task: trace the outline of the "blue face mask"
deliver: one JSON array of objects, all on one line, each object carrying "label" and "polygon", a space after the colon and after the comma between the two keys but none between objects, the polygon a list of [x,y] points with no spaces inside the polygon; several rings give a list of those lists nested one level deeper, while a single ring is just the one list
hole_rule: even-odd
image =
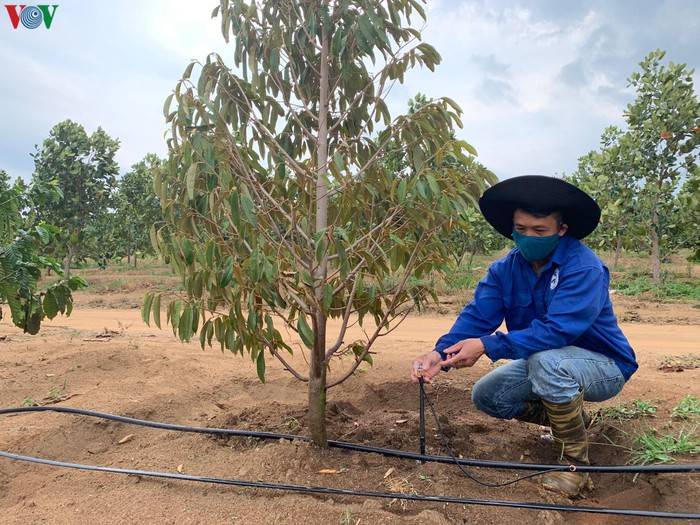
[{"label": "blue face mask", "polygon": [[519,233],[513,229],[513,237],[516,246],[527,261],[531,262],[544,260],[555,250],[559,243],[560,239],[559,233],[549,236],[527,236]]}]

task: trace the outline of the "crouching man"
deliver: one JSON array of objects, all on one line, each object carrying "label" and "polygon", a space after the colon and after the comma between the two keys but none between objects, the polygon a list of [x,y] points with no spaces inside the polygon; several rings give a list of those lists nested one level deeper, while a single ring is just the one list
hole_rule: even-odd
[{"label": "crouching man", "polygon": [[[480,378],[473,387],[472,400],[478,409],[496,418],[510,419],[550,426],[561,464],[588,465],[587,416],[583,409],[583,401],[601,402],[617,395],[638,367],[634,352],[618,325],[609,296],[609,272],[603,262],[580,241],[597,227],[601,210],[589,195],[565,181],[551,177],[528,175],[505,180],[488,189],[478,202],[484,217],[500,233],[515,242],[515,248],[490,266],[487,275],[477,286],[473,301],[462,310],[450,331],[437,341],[434,350],[415,359],[411,379],[416,383],[420,374],[427,383],[443,369],[471,367],[485,354],[491,361],[511,360]],[[588,474],[576,471],[558,471],[543,475],[544,488],[575,498],[588,483]],[[507,333],[496,331],[505,319]]]}]

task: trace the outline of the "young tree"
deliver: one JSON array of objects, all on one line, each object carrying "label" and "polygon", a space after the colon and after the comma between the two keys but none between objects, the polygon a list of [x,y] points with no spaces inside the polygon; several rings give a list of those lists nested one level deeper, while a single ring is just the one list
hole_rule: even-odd
[{"label": "young tree", "polygon": [[565,178],[591,195],[598,203],[601,208],[601,224],[586,241],[595,248],[610,250],[615,253],[611,271],[616,271],[620,255],[624,246],[630,247],[636,245],[635,219],[637,186],[637,171],[635,157],[637,150],[631,141],[633,137],[613,125],[606,129],[601,137],[601,151],[592,151],[580,158],[577,171]]},{"label": "young tree", "polygon": [[[29,189],[19,180],[10,187],[8,174],[0,169],[0,304],[8,304],[13,323],[28,333],[35,334],[39,331],[42,320],[47,317],[51,319],[59,313],[70,315],[73,303],[72,292],[87,285],[81,278],[61,279],[47,286],[45,291],[39,292],[38,283],[43,269],[52,268],[60,277],[61,269],[54,259],[45,257],[42,252],[47,245],[53,241],[58,230],[54,227],[42,223],[34,225],[32,215],[27,220],[21,215],[26,207],[32,204],[29,198]],[[40,199],[48,198],[56,200],[60,195],[57,190],[49,185],[42,188],[36,188],[35,195]],[[3,313],[0,306],[0,320]]]},{"label": "young tree", "polygon": [[672,214],[675,196],[684,178],[696,168],[700,139],[700,105],[694,91],[693,70],[687,70],[685,64],[669,63],[667,67],[661,64],[666,52],[658,50],[649,54],[641,63],[641,73],[633,73],[629,79],[631,85],[636,89],[637,99],[628,105],[626,118],[629,128],[629,133],[637,146],[636,165],[637,174],[641,189],[637,200],[638,211],[646,213],[651,243],[652,267],[652,277],[655,284],[660,284],[661,241],[674,221]]},{"label": "young tree", "polygon": [[700,262],[700,230],[698,226],[700,223],[700,166],[696,166],[688,173],[684,184],[676,199],[676,210],[674,214],[675,219],[676,233],[674,236],[678,243],[678,247],[691,249],[694,253],[689,257],[689,261],[697,263]]},{"label": "young tree", "polygon": [[152,185],[155,171],[159,169],[163,162],[156,154],[147,154],[142,160],[132,166],[131,170],[122,176],[118,183],[117,197],[118,215],[118,223],[121,230],[123,242],[126,249],[127,261],[131,260],[132,254],[134,267],[137,267],[137,254],[140,250],[144,254],[153,253],[154,249],[150,241],[150,232],[152,227],[160,228],[164,222],[160,201],[156,195]]},{"label": "young tree", "polygon": [[36,148],[33,180],[36,186],[54,181],[64,197],[58,202],[48,201],[37,210],[39,218],[58,226],[61,231],[62,250],[60,255],[65,255],[64,272],[69,277],[72,260],[79,251],[81,244],[81,236],[86,226],[98,222],[101,215],[109,212],[113,205],[113,191],[119,167],[113,158],[119,147],[119,141],[111,138],[100,127],[89,137],[82,125],[66,120],[56,125],[52,130],[40,149]]},{"label": "young tree", "polygon": [[[392,120],[385,101],[389,88],[417,63],[432,69],[441,59],[433,47],[420,41],[420,33],[408,25],[413,15],[425,18],[421,0],[311,0],[246,3],[223,0],[213,13],[221,17],[223,36],[234,38],[233,60],[240,76],[227,67],[218,55],[208,56],[196,81],[191,80],[195,64],[191,64],[165,106],[165,113],[172,126],[169,161],[154,182],[167,219],[174,227],[169,241],[155,234],[160,251],[169,256],[183,277],[186,293],[167,305],[167,319],[180,339],[189,340],[198,330],[202,347],[216,339],[222,347],[241,354],[246,350],[257,363],[259,377],[264,380],[266,352],[280,360],[297,379],[308,383],[309,433],[315,444],[326,446],[325,406],[327,389],[349,378],[363,361],[371,361],[370,349],[378,337],[397,327],[414,305],[421,306],[435,294],[419,278],[444,269],[449,259],[445,244],[452,229],[467,226],[465,215],[486,185],[479,173],[463,173],[455,161],[470,162],[473,148],[451,136],[461,110],[449,99],[441,99]],[[281,322],[298,333],[308,351],[308,370],[295,370],[284,354],[293,350],[277,329]],[[160,294],[152,293],[144,301],[143,316],[160,326]],[[348,327],[358,321],[367,333],[360,340],[348,340]],[[396,173],[387,158],[405,156],[409,169]],[[335,335],[327,332],[328,318],[341,318],[341,327]],[[332,359],[345,356],[352,360],[337,360],[340,370],[328,372]],[[364,324],[368,315],[373,326]]]}]

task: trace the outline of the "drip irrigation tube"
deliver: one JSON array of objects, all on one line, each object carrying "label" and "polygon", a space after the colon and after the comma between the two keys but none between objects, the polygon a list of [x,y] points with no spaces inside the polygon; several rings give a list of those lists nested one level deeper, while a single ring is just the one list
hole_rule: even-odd
[{"label": "drip irrigation tube", "polygon": [[[700,513],[677,513],[628,509],[600,508],[539,503],[447,497],[417,494],[386,493],[332,488],[258,482],[223,478],[217,478],[171,473],[114,468],[64,462],[33,457],[0,451],[0,457],[66,468],[199,482],[268,489],[313,493],[422,501],[522,508],[541,510],[622,515],[671,519],[700,519]],[[308,437],[285,434],[200,427],[193,427],[148,421],[75,408],[42,406],[40,407],[20,407],[0,410],[0,415],[28,412],[41,412],[48,411],[81,415],[155,428],[178,431],[225,435],[253,437],[268,439],[294,439],[309,441]],[[455,463],[455,458],[417,454],[388,449],[331,441],[331,446],[364,452],[370,452],[402,458]],[[700,470],[700,465],[677,468],[663,467],[659,468],[641,467],[624,468],[616,467],[596,467],[588,470],[602,472],[694,472]],[[560,466],[542,465],[535,466],[516,463],[479,461],[456,458],[458,462],[463,464],[503,469],[536,468],[560,468]]]},{"label": "drip irrigation tube", "polygon": [[[150,421],[104,413],[90,410],[57,406],[31,406],[0,409],[0,415],[28,412],[37,412],[48,411],[81,415],[141,426],[175,431],[267,439],[280,439],[309,441],[309,437],[289,434],[203,427],[195,427]],[[462,458],[417,453],[338,441],[329,440],[329,446],[341,449],[380,454],[385,456],[429,462],[459,464],[467,466],[509,470],[542,470],[561,469],[561,465],[524,463]],[[576,468],[582,472],[611,473],[686,473],[700,472],[700,465],[663,465],[621,466],[581,465]]]},{"label": "drip irrigation tube", "polygon": [[83,470],[162,478],[237,486],[252,488],[259,488],[309,493],[315,493],[337,495],[395,499],[459,504],[523,508],[539,510],[578,512],[601,514],[607,514],[674,519],[700,519],[700,514],[686,513],[671,513],[659,511],[586,507],[526,502],[487,500],[467,498],[455,498],[417,494],[387,493],[320,487],[247,481],[223,478],[218,478],[161,472],[114,468],[62,462],[19,455],[0,451],[0,457],[13,459],[54,466]]}]

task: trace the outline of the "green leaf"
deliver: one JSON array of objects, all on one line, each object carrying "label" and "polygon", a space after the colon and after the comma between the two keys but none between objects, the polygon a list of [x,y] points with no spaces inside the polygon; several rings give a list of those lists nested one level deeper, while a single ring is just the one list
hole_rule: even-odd
[{"label": "green leaf", "polygon": [[172,93],[166,97],[163,109],[163,114],[166,119],[169,117],[170,113],[170,106],[172,102],[173,96],[174,98],[174,93]]},{"label": "green leaf", "polygon": [[434,196],[439,196],[441,192],[440,193],[440,188],[435,178],[432,173],[427,173],[426,176],[429,186]]},{"label": "green leaf", "polygon": [[313,349],[314,345],[314,336],[313,332],[311,328],[308,324],[304,313],[300,312],[298,317],[297,326],[298,332],[301,338],[305,345],[309,349]]},{"label": "green leaf", "polygon": [[184,308],[179,320],[178,325],[178,334],[181,340],[187,342],[191,340],[193,333],[192,327],[193,325],[193,307],[187,303]]},{"label": "green leaf", "polygon": [[141,314],[142,320],[150,327],[150,315],[151,307],[155,293],[150,292],[145,295],[144,300],[142,305]]},{"label": "green leaf", "polygon": [[405,178],[402,178],[401,182],[399,183],[397,192],[398,202],[400,203],[404,203],[406,199],[407,193],[407,182]]},{"label": "green leaf", "polygon": [[416,172],[420,172],[425,164],[425,157],[423,149],[419,146],[415,146],[412,150],[413,162],[413,166]]},{"label": "green leaf", "polygon": [[197,172],[197,163],[192,163],[189,167],[186,174],[186,185],[187,195],[190,200],[194,199],[194,190]]},{"label": "green leaf", "polygon": [[247,326],[248,330],[255,333],[258,329],[258,315],[255,309],[251,308],[248,313]]},{"label": "green leaf", "polygon": [[334,287],[327,283],[323,287],[323,311],[327,313],[329,312],[334,298],[333,293],[333,288]]},{"label": "green leaf", "polygon": [[339,258],[341,279],[346,279],[350,271],[349,263],[345,249],[341,240],[334,238],[335,247]]},{"label": "green leaf", "polygon": [[151,308],[153,315],[154,324],[155,324],[157,328],[161,329],[161,295],[159,294],[154,296]]},{"label": "green leaf", "polygon": [[52,319],[57,315],[59,311],[59,307],[56,298],[54,290],[49,290],[44,297],[43,308],[47,318]]},{"label": "green leaf", "polygon": [[183,238],[180,242],[180,246],[184,260],[187,265],[191,265],[194,263],[195,255],[194,247],[192,242],[188,238]]},{"label": "green leaf", "polygon": [[257,373],[259,380],[263,383],[265,383],[265,375],[266,367],[264,351],[261,350],[257,355],[256,364]]},{"label": "green leaf", "polygon": [[333,161],[339,173],[343,171],[345,167],[345,163],[343,159],[341,154],[339,152],[335,152],[333,156]]},{"label": "green leaf", "polygon": [[182,76],[183,79],[189,79],[191,76],[195,63],[193,60],[186,68]]},{"label": "green leaf", "polygon": [[257,226],[257,218],[254,213],[255,206],[253,201],[251,197],[246,193],[241,194],[241,204],[245,218],[254,226]]},{"label": "green leaf", "polygon": [[234,262],[233,257],[229,257],[226,262],[226,266],[224,268],[223,272],[220,274],[219,285],[220,288],[224,288],[231,282],[233,274],[233,270]]}]

